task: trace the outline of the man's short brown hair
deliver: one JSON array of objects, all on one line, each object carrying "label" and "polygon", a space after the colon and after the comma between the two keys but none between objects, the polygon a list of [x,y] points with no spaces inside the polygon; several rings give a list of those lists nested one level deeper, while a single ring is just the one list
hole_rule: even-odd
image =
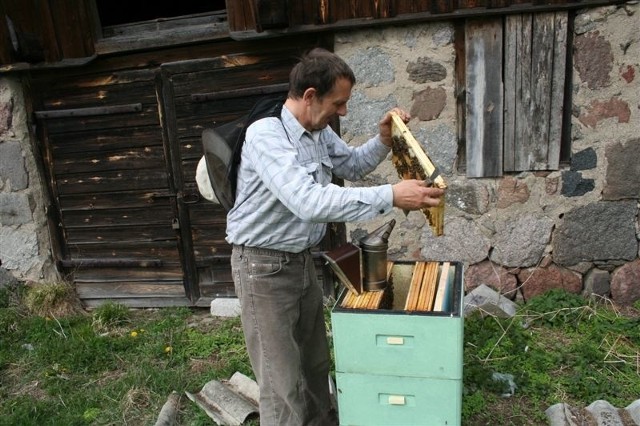
[{"label": "man's short brown hair", "polygon": [[293,68],[290,73],[289,82],[289,91],[288,96],[294,99],[298,99],[302,97],[305,91],[309,88],[315,88],[318,97],[321,98],[332,90],[336,82],[340,78],[346,78],[353,86],[356,80],[353,72],[349,66],[336,54],[322,48],[314,48],[305,55],[302,58]]}]

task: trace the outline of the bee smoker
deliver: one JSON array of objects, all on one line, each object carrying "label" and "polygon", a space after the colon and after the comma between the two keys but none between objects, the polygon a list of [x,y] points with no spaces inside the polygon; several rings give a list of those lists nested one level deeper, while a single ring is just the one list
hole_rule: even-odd
[{"label": "bee smoker", "polygon": [[395,219],[392,220],[373,231],[367,236],[360,240],[360,247],[362,251],[363,289],[366,291],[384,290],[387,285],[387,262],[388,240],[390,234],[396,223]]}]

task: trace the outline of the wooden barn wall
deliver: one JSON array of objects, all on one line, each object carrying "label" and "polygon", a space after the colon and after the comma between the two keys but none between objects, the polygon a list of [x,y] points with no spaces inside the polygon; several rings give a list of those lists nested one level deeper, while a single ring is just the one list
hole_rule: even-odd
[{"label": "wooden barn wall", "polygon": [[294,1],[279,0],[226,0],[229,28],[232,37],[240,39],[280,33],[343,29],[361,26],[381,25],[442,19],[455,19],[480,16],[484,17],[516,13],[582,8],[624,2],[616,0],[452,0],[301,0]]},{"label": "wooden barn wall", "polygon": [[[19,62],[28,62],[32,63],[43,62],[51,63],[60,61],[66,58],[78,58],[89,57],[94,54],[93,2],[84,0],[66,0],[62,1],[48,0],[1,0],[0,5],[0,64],[7,64]],[[13,45],[8,22],[6,18],[10,19],[15,29],[19,46],[17,51]]]},{"label": "wooden barn wall", "polygon": [[299,37],[275,45],[268,41],[246,43],[230,41],[189,46],[167,50],[101,58],[83,68],[32,72],[30,80],[38,138],[52,202],[50,215],[59,243],[54,249],[54,258],[74,283],[81,298],[90,306],[110,298],[132,306],[207,305],[213,297],[234,296],[229,263],[230,248],[225,241],[225,214],[221,208],[199,197],[194,177],[197,161],[202,154],[200,135],[205,127],[231,120],[246,112],[265,85],[285,88],[290,67],[304,50],[318,44],[331,47],[330,40],[313,36]]},{"label": "wooden barn wall", "polygon": [[[226,55],[222,58],[180,61],[161,65],[161,71],[164,90],[165,123],[177,177],[182,181],[177,184],[185,194],[197,194],[195,183],[195,172],[198,161],[202,155],[200,139],[203,129],[233,121],[246,113],[264,92],[278,92],[287,95],[289,71],[301,53],[309,47],[309,39],[299,38],[285,43],[268,44],[256,43],[250,56],[244,53]],[[193,262],[196,268],[194,280],[199,282],[201,295],[213,297],[224,287],[225,294],[233,294],[233,286],[228,263],[232,249],[225,241],[226,229],[225,212],[221,207],[202,200],[198,202],[189,202],[189,225]]]},{"label": "wooden barn wall", "polygon": [[156,79],[153,69],[133,69],[114,72],[67,76],[60,74],[36,77],[32,81],[33,92],[38,96],[38,129],[42,139],[51,191],[53,195],[63,244],[58,254],[59,265],[71,276],[81,299],[110,298],[171,298],[173,303],[188,304],[187,294],[184,287],[179,248],[179,235],[172,227],[172,221],[176,216],[175,192],[168,171],[169,160],[163,143],[162,128],[158,112]]}]

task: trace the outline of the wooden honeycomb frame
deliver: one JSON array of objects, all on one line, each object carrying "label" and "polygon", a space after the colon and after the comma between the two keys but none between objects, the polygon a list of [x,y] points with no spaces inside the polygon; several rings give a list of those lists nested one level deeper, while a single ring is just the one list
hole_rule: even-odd
[{"label": "wooden honeycomb frame", "polygon": [[[416,179],[426,181],[430,186],[434,186],[442,189],[446,189],[447,185],[443,178],[437,171],[437,169],[420,144],[413,136],[402,119],[396,114],[392,112],[392,137],[393,141],[392,150],[392,162],[400,178],[405,179]],[[444,234],[444,195],[439,205],[435,207],[426,208],[422,210],[431,228],[436,236],[440,236]]]}]

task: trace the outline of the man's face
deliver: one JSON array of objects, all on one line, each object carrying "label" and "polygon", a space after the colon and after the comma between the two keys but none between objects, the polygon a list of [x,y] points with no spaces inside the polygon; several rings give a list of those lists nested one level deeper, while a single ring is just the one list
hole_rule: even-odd
[{"label": "man's face", "polygon": [[326,127],[335,115],[341,116],[345,116],[347,112],[347,103],[351,95],[352,83],[347,79],[343,78],[339,78],[331,91],[327,93],[324,97],[320,99],[315,95],[310,108],[311,130],[320,130]]}]

